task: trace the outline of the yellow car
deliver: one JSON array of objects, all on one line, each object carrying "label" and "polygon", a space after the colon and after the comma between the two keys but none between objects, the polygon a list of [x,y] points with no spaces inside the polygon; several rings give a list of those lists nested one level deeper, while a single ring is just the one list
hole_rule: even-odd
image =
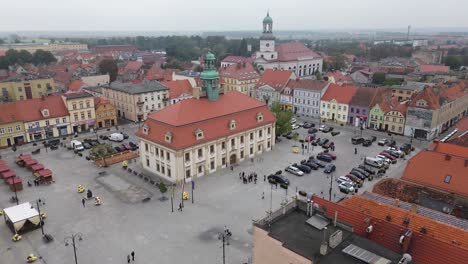
[{"label": "yellow car", "polygon": [[299,148],[298,147],[294,147],[293,149],[293,153],[297,153],[295,154],[299,153]]},{"label": "yellow car", "polygon": [[189,195],[188,192],[183,192],[182,198],[184,199],[182,200],[188,200],[189,199]]}]

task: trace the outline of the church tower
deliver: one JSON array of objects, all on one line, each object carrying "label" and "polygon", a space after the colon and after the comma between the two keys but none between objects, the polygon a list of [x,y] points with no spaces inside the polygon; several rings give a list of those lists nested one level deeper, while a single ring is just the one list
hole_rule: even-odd
[{"label": "church tower", "polygon": [[276,60],[278,56],[276,51],[275,50],[275,38],[273,35],[273,21],[268,12],[266,17],[263,20],[263,32],[260,38],[260,49],[256,57],[257,59],[261,58],[267,61],[272,60]]},{"label": "church tower", "polygon": [[205,65],[204,70],[200,75],[202,90],[206,94],[209,101],[217,101],[219,97],[219,74],[216,70],[215,65],[215,61],[216,59],[214,53],[209,52],[205,55],[204,62]]}]

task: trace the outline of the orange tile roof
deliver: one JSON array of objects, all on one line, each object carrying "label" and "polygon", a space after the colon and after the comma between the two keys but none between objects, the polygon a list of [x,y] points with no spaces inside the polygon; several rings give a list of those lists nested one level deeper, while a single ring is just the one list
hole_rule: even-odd
[{"label": "orange tile roof", "polygon": [[[421,230],[424,226],[427,232],[426,235],[441,241],[443,241],[451,244],[455,241],[462,248],[468,249],[468,230],[466,230],[442,223],[416,213],[410,212],[395,206],[380,203],[376,201],[367,199],[361,196],[354,196],[341,202],[339,204],[348,208],[385,221],[389,214],[391,217],[391,222],[402,227],[410,229],[414,232],[422,235]],[[409,218],[409,222],[407,226],[404,223],[405,218]]]},{"label": "orange tile roof", "polygon": [[[47,97],[36,99],[22,100],[14,102],[8,103],[0,104],[0,113],[2,113],[0,120],[0,124],[4,124],[8,123],[21,121],[26,122],[36,121],[40,120],[53,118],[58,117],[68,116],[69,114],[68,110],[65,105],[61,97],[62,96],[47,96]],[[48,108],[49,112],[49,116],[45,117],[43,116],[41,111]]]},{"label": "orange tile roof", "polygon": [[353,78],[352,80],[351,76],[342,74],[342,72],[337,70],[337,71],[330,72],[326,73],[326,76],[331,77],[333,77],[336,83],[349,83],[353,82]]},{"label": "orange tile roof", "polygon": [[80,80],[73,80],[69,83],[67,91],[71,91],[76,92],[80,90],[84,85],[85,87],[85,84]]},{"label": "orange tile roof", "polygon": [[[214,102],[208,101],[207,98],[185,100],[169,106],[148,116],[145,124],[149,129],[149,135],[142,134],[143,127],[137,132],[137,136],[168,147],[172,149],[181,149],[200,144],[234,134],[263,125],[275,122],[276,118],[264,103],[236,91],[232,91],[220,96],[219,100]],[[200,128],[204,134],[203,140],[197,140],[195,136],[195,131]],[[165,135],[168,131],[172,133],[172,143],[165,142]],[[234,119],[236,123],[236,128],[231,130],[228,123]],[[257,113],[263,113],[263,122],[257,122]]]},{"label": "orange tile roof", "polygon": [[193,88],[190,82],[190,81],[185,79],[185,80],[164,81],[160,83],[169,88],[169,98],[172,99],[176,98],[184,94],[192,95],[193,93]]},{"label": "orange tile roof", "polygon": [[[448,154],[431,150],[424,150],[417,154],[409,160],[402,177],[402,179],[429,187],[457,194],[468,197],[468,148],[460,147],[448,144],[440,149],[449,152],[454,152]],[[463,148],[463,150],[458,150],[459,148]],[[446,177],[450,175],[450,179]]]},{"label": "orange tile roof", "polygon": [[279,45],[275,47],[275,49],[278,53],[278,60],[281,61],[292,61],[297,60],[301,58],[320,58],[320,55],[319,55],[308,48],[306,47],[304,43],[298,42],[292,42],[288,43],[284,43]]},{"label": "orange tile roof", "polygon": [[224,69],[220,72],[221,77],[228,78],[232,78],[234,79],[243,81],[244,80],[253,80],[258,79],[261,77],[260,76],[255,69],[251,63],[246,63],[244,64],[235,64],[231,65]]},{"label": "orange tile roof", "polygon": [[412,99],[410,103],[411,108],[412,107],[418,107],[417,102],[422,99],[427,102],[427,107],[423,107],[425,108],[432,109],[436,109],[440,108],[440,100],[439,96],[435,93],[433,88],[432,87],[426,86],[423,90],[415,95]]},{"label": "orange tile roof", "polygon": [[342,86],[335,84],[330,84],[330,85],[325,93],[320,100],[325,101],[330,101],[334,99],[335,100],[339,103],[344,104],[348,104],[351,100],[359,88],[355,86]]},{"label": "orange tile roof", "polygon": [[446,73],[449,72],[449,68],[448,66],[440,65],[436,65],[422,64],[424,65],[420,65],[420,72],[425,73],[438,72],[442,72]]},{"label": "orange tile roof", "polygon": [[258,82],[256,86],[257,88],[266,85],[268,85],[278,91],[280,91],[285,88],[289,80],[293,78],[294,74],[292,71],[286,70],[280,70],[266,69]]}]

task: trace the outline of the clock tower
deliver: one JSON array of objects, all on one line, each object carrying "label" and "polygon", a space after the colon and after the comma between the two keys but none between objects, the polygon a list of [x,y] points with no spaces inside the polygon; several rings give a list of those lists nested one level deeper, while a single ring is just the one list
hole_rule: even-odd
[{"label": "clock tower", "polygon": [[261,58],[267,61],[271,60],[275,60],[278,58],[278,54],[275,50],[275,38],[273,35],[273,21],[268,12],[266,17],[263,20],[263,32],[260,38],[260,49],[256,57],[257,59]]}]

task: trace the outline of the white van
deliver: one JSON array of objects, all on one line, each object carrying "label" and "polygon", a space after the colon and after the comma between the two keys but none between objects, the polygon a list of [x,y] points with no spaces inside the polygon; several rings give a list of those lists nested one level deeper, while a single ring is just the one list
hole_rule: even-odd
[{"label": "white van", "polygon": [[118,133],[113,133],[109,136],[109,140],[117,142],[122,142],[124,140],[124,136],[122,134]]},{"label": "white van", "polygon": [[383,164],[383,162],[379,159],[370,157],[366,157],[364,163],[367,165],[369,165],[376,168],[382,168]]},{"label": "white van", "polygon": [[77,140],[72,140],[70,143],[70,147],[74,149],[76,151],[83,151],[84,149],[84,148],[81,142]]}]

